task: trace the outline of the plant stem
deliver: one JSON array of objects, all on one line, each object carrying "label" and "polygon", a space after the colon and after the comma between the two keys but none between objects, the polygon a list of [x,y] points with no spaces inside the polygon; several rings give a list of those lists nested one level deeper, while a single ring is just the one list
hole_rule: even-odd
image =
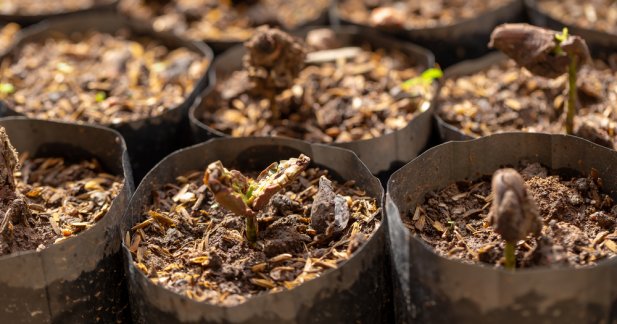
[{"label": "plant stem", "polygon": [[573,56],[570,61],[568,69],[568,94],[567,113],[565,125],[566,127],[566,133],[570,135],[574,133],[573,127],[574,122],[574,118],[576,111],[577,92],[576,89],[576,75],[577,61],[575,57]]},{"label": "plant stem", "polygon": [[270,103],[270,109],[272,113],[271,119],[276,120],[280,118],[281,113],[279,108],[276,102],[276,93],[277,92],[273,91],[268,95],[269,105]]},{"label": "plant stem", "polygon": [[251,244],[257,241],[258,229],[257,225],[256,212],[255,214],[249,215],[246,216],[246,235],[247,239]]},{"label": "plant stem", "polygon": [[516,243],[507,242],[506,241],[504,250],[505,262],[505,268],[508,269],[514,270],[515,268],[516,260],[515,255],[516,247]]}]

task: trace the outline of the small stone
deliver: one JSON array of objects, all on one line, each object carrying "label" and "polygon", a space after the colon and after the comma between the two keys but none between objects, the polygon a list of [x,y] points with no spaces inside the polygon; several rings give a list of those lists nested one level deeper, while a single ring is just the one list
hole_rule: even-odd
[{"label": "small stone", "polygon": [[329,236],[345,229],[349,220],[350,216],[349,208],[345,197],[335,194],[332,188],[332,182],[322,175],[319,181],[319,188],[317,193],[315,196],[311,209],[311,227],[319,233]]}]

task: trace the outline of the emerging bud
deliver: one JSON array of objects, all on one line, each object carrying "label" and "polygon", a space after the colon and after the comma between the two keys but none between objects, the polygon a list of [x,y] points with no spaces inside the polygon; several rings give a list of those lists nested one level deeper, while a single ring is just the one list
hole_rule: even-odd
[{"label": "emerging bud", "polygon": [[489,214],[489,222],[495,226],[495,232],[501,235],[506,242],[513,243],[526,238],[528,234],[538,235],[542,229],[542,224],[536,204],[532,197],[528,195],[524,181],[520,174],[516,170],[509,168],[497,170],[494,174],[492,180],[492,186],[493,202],[491,210]]}]

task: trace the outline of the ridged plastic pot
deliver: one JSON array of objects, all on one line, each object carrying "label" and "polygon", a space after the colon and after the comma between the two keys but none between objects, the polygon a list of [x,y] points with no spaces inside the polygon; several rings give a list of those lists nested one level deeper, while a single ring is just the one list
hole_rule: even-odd
[{"label": "ridged plastic pot", "polygon": [[460,77],[472,75],[480,72],[494,65],[496,65],[508,59],[506,55],[500,52],[493,52],[477,59],[464,61],[451,66],[444,71],[444,77],[439,84],[436,97],[434,102],[435,118],[437,127],[436,128],[442,142],[453,141],[457,141],[473,139],[473,137],[465,133],[454,125],[448,123],[440,117],[439,113],[441,109],[441,105],[444,100],[441,95],[444,82],[448,79],[454,79]]},{"label": "ridged plastic pot", "polygon": [[104,127],[25,119],[21,117],[0,118],[0,126],[4,127],[18,152],[29,152],[31,157],[63,157],[69,160],[78,160],[96,157],[107,172],[123,177],[123,187],[103,218],[92,227],[76,236],[38,251],[19,252],[0,257],[0,323],[85,323],[127,321],[129,313],[127,292],[120,249],[121,240],[119,226],[133,191],[133,182],[126,147],[119,133]]},{"label": "ridged plastic pot", "polygon": [[405,323],[612,323],[617,320],[617,257],[601,261],[597,265],[581,268],[566,267],[554,268],[537,268],[509,271],[485,265],[465,263],[440,256],[429,246],[409,231],[403,224],[401,218],[423,201],[426,193],[442,188],[454,182],[492,174],[497,169],[506,165],[516,165],[521,161],[538,162],[552,169],[567,169],[587,173],[594,167],[604,181],[603,191],[617,199],[617,152],[573,136],[526,133],[503,133],[465,142],[451,142],[434,147],[396,172],[389,181],[386,202],[390,248],[392,257],[396,322]]},{"label": "ridged plastic pot", "polygon": [[[475,17],[459,21],[452,24],[427,28],[406,29],[376,28],[380,31],[397,37],[401,39],[413,42],[430,50],[435,54],[436,62],[444,68],[463,60],[478,57],[488,52],[487,46],[492,31],[497,25],[508,22],[524,21],[524,8],[522,0],[512,0],[503,6],[481,13]],[[331,17],[334,24],[362,26],[363,25],[345,19],[341,17],[336,6],[333,6]]]},{"label": "ridged plastic pot", "polygon": [[[367,166],[373,174],[379,175],[397,168],[414,158],[424,149],[430,138],[432,129],[432,107],[416,115],[404,128],[372,139],[330,144],[334,146],[353,150]],[[410,43],[398,41],[365,28],[347,26],[335,30],[339,42],[344,46],[356,46],[366,43],[370,44],[375,48],[380,48],[401,51],[416,62],[421,70],[434,66],[434,58],[431,52]],[[201,101],[196,101],[189,111],[189,117],[195,142],[204,141],[213,138],[230,136],[204,124],[199,118],[210,108],[216,105],[215,87],[213,86],[205,90]],[[218,57],[213,67],[213,77],[220,81],[226,76],[242,68],[242,60],[245,50],[243,46],[237,46]],[[305,35],[309,30],[305,30],[297,35]]]},{"label": "ridged plastic pot", "polygon": [[[135,323],[363,323],[386,323],[392,321],[391,286],[387,276],[389,267],[385,246],[386,223],[382,222],[369,239],[352,257],[335,269],[330,269],[317,278],[306,282],[296,288],[275,293],[264,293],[251,298],[239,305],[226,307],[196,301],[155,284],[134,266],[131,254],[126,247],[123,247],[129,282],[133,319]],[[141,219],[144,208],[151,204],[153,189],[173,181],[177,176],[193,170],[204,170],[209,163],[218,160],[227,165],[232,164],[238,169],[255,170],[265,167],[273,161],[290,158],[303,153],[310,157],[313,165],[328,169],[333,176],[343,180],[355,179],[357,186],[366,191],[368,196],[374,197],[381,207],[383,190],[379,182],[353,152],[338,148],[291,139],[255,137],[216,139],[177,151],[164,159],[145,176],[132,199],[125,218],[124,230],[128,230]]]},{"label": "ridged plastic pot", "polygon": [[[31,25],[49,19],[64,18],[75,15],[94,13],[102,13],[115,11],[120,0],[112,0],[107,3],[97,4],[91,7],[73,11],[68,11],[53,13],[35,14],[31,15],[11,14],[0,14],[0,22],[5,23],[13,22],[23,26]],[[53,0],[48,1],[53,3]]]},{"label": "ridged plastic pot", "polygon": [[[329,7],[324,9],[322,13],[317,17],[309,21],[307,21],[293,28],[282,26],[280,27],[289,31],[295,31],[300,30],[309,26],[313,26],[328,25],[330,21],[330,16],[329,12],[330,8]],[[219,55],[230,49],[243,43],[243,41],[233,40],[216,40],[204,39],[203,41],[207,43],[213,50],[216,55]]]},{"label": "ridged plastic pot", "polygon": [[[121,133],[127,144],[131,161],[134,171],[135,180],[139,181],[147,171],[166,155],[190,143],[190,134],[187,113],[188,109],[198,96],[210,83],[207,71],[195,84],[194,88],[181,104],[157,116],[116,124],[104,125],[112,128]],[[167,33],[156,32],[144,26],[112,13],[91,13],[47,21],[23,30],[21,36],[12,47],[0,59],[15,54],[19,47],[26,43],[40,41],[60,32],[65,35],[80,31],[94,30],[99,32],[112,33],[120,29],[127,28],[136,36],[147,36],[170,48],[176,48],[183,47],[195,52],[212,63],[213,57],[211,49],[202,43],[188,41]],[[0,106],[0,116],[21,115],[5,103]]]}]

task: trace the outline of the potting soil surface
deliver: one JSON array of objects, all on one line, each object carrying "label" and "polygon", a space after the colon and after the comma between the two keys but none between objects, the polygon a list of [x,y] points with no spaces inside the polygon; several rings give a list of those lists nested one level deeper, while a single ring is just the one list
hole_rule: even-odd
[{"label": "potting soil surface", "polygon": [[195,0],[149,1],[143,0],[120,0],[120,10],[131,17],[152,23],[153,29],[161,31],[172,31],[195,40],[222,41],[243,41],[249,38],[256,27],[263,24],[278,25],[291,29],[303,24],[317,19],[328,7],[330,0],[269,0],[251,1]]},{"label": "potting soil surface", "polygon": [[[311,41],[307,42],[308,60],[325,53],[333,59],[315,60],[304,67],[290,87],[278,92],[273,100],[263,93],[254,93],[245,69],[235,72],[226,79],[221,80],[212,94],[206,97],[202,103],[207,107],[200,120],[212,128],[235,137],[242,136],[279,136],[297,138],[320,143],[345,142],[375,138],[403,128],[417,115],[427,110],[435,89],[430,85],[419,83],[403,91],[403,82],[418,77],[421,72],[416,62],[397,50],[372,49],[367,44],[361,48],[344,48],[337,54],[336,50],[342,47],[326,33],[316,45],[324,45],[333,52],[315,51]],[[274,116],[270,102],[275,102],[280,115]]]},{"label": "potting soil surface", "polygon": [[199,54],[185,48],[169,49],[153,39],[132,37],[128,30],[121,30],[114,34],[94,32],[76,33],[69,36],[50,37],[40,42],[28,42],[2,60],[0,98],[12,109],[29,117],[70,121],[87,122],[107,125],[127,122],[160,115],[169,110],[175,108],[186,100],[200,78],[204,76],[210,62]]},{"label": "potting soil surface", "polygon": [[73,11],[88,9],[97,6],[109,4],[113,2],[113,0],[55,0],[51,1],[29,0],[3,0],[0,4],[0,14],[9,15],[22,15],[29,16],[53,14],[63,13]]},{"label": "potting soil surface", "polygon": [[[393,1],[371,0],[339,0],[338,10],[342,18],[359,24],[395,27],[402,27],[410,29],[428,28],[440,26],[451,25],[460,21],[472,18],[486,12],[500,7],[512,2],[511,0],[446,0],[424,1]],[[383,10],[379,12],[380,8],[387,8],[387,11]]]},{"label": "potting soil surface", "polygon": [[11,225],[0,236],[0,256],[20,251],[35,250],[40,250],[53,244],[70,238],[91,227],[105,216],[115,198],[122,188],[122,178],[105,173],[96,160],[85,160],[78,163],[71,163],[61,158],[38,158],[30,159],[24,154],[21,158],[22,169],[15,173],[17,190],[28,205],[31,215],[28,219],[28,225],[21,221]]},{"label": "potting soil surface", "polygon": [[[614,257],[617,253],[617,207],[612,198],[602,192],[602,181],[595,170],[591,170],[588,176],[571,176],[572,172],[554,172],[536,163],[519,165],[518,170],[523,177],[529,196],[535,200],[543,223],[541,234],[537,237],[528,236],[526,240],[518,242],[516,256],[517,267],[524,268],[543,266],[572,266],[579,267],[592,265],[601,260]],[[486,176],[474,181],[460,181],[438,190],[428,193],[421,205],[402,217],[407,228],[413,233],[435,249],[437,253],[445,257],[472,263],[478,262],[502,267],[503,259],[504,240],[488,224],[486,218],[492,205],[491,176]]]},{"label": "potting soil surface", "polygon": [[590,1],[570,0],[537,0],[537,7],[543,12],[555,19],[572,25],[589,29],[593,29],[613,34],[617,34],[617,3],[611,0],[594,0]]},{"label": "potting soil surface", "polygon": [[[566,102],[568,97],[566,75],[551,79],[535,76],[525,69],[517,67],[513,60],[505,60],[486,69],[471,75],[446,79],[439,95],[438,114],[442,119],[472,137],[484,136],[499,132],[520,131],[558,133],[565,133]],[[574,120],[575,134],[598,144],[613,148],[615,144],[617,127],[617,66],[613,56],[608,64],[596,60],[592,66],[584,65],[577,74],[577,89],[578,97],[577,112]]]},{"label": "potting soil surface", "polygon": [[328,172],[315,168],[309,168],[270,200],[269,205],[257,214],[259,232],[255,247],[250,247],[244,235],[245,223],[244,217],[238,216],[220,207],[202,181],[204,171],[196,171],[177,177],[176,182],[163,185],[152,193],[152,205],[145,207],[142,221],[134,226],[125,241],[133,255],[135,265],[154,283],[195,300],[224,305],[235,305],[243,302],[248,298],[263,292],[274,292],[293,288],[307,281],[320,276],[324,271],[337,267],[351,256],[371,235],[380,224],[380,214],[375,199],[369,197],[351,181],[341,184],[332,181],[334,191],[347,199],[350,217],[345,229],[332,236],[325,236],[309,226],[312,201],[318,190],[319,177]]}]

